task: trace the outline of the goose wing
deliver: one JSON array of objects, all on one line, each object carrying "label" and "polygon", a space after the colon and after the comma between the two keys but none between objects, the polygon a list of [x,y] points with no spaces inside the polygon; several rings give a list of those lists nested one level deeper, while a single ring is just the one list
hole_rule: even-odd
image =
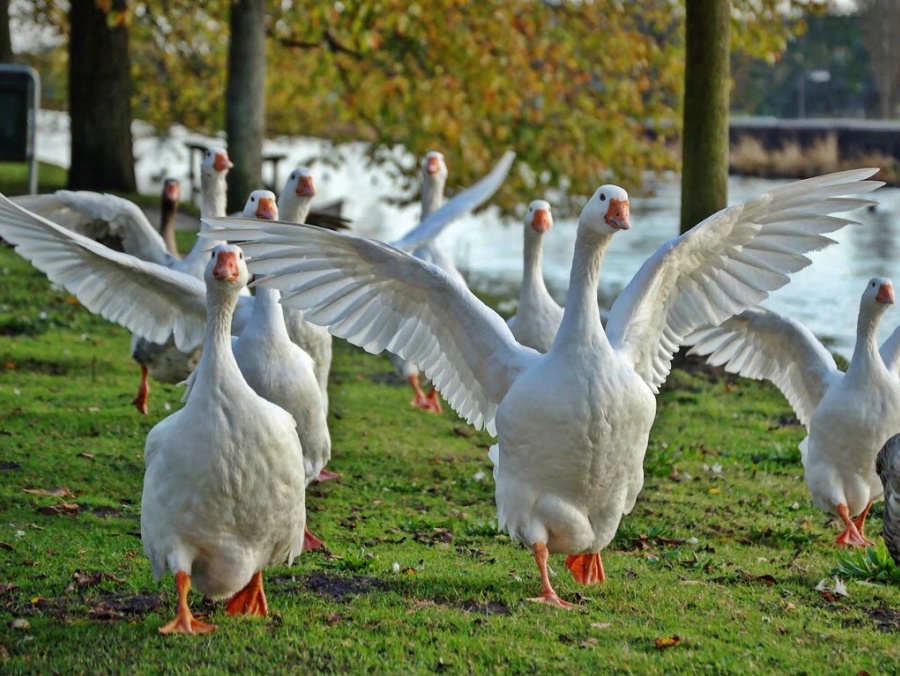
[{"label": "goose wing", "polygon": [[454,410],[474,426],[495,433],[494,422],[497,407],[517,375],[540,357],[538,353],[517,343],[503,320],[478,299],[468,289],[440,269],[381,242],[309,226],[244,219],[210,219],[208,224],[223,227],[201,235],[240,242],[252,273],[259,275],[258,282],[282,290],[282,304],[304,310],[307,321],[327,327],[331,333],[375,353],[386,350],[415,363],[426,373]]},{"label": "goose wing", "polygon": [[156,343],[164,343],[173,333],[178,349],[185,351],[193,349],[202,343],[206,324],[205,284],[196,278],[109,248],[97,242],[30,212],[0,194],[0,236],[14,245],[17,252],[45,274],[53,282],[62,286],[90,311],[122,326]]},{"label": "goose wing", "polygon": [[750,201],[720,211],[680,236],[669,241],[648,259],[617,299],[609,313],[607,331],[612,345],[656,392],[670,371],[672,356],[687,335],[701,328],[714,326],[756,304],[789,281],[788,275],[811,264],[805,254],[835,243],[825,234],[855,222],[829,215],[869,204],[867,200],[847,196],[868,193],[884,184],[866,180],[877,171],[873,169],[860,169],[826,175],[781,186]]}]

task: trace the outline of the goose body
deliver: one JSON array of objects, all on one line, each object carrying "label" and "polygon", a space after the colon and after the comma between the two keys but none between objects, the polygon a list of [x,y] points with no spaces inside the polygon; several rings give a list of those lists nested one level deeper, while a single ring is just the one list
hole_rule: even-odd
[{"label": "goose body", "polygon": [[[541,576],[543,594],[534,600],[568,608],[551,587],[547,564],[550,550],[568,553],[566,564],[578,581],[592,584],[605,578],[599,551],[610,541],[623,515],[632,508],[643,481],[641,465],[655,412],[655,394],[669,372],[672,356],[685,337],[701,326],[716,325],[759,301],[810,262],[803,254],[833,242],[823,235],[851,222],[827,215],[867,204],[864,200],[835,197],[869,192],[882,184],[865,180],[875,171],[858,169],[782,186],[754,200],[719,212],[683,235],[666,243],[645,263],[612,306],[606,331],[600,321],[596,293],[601,261],[614,233],[630,228],[628,195],[620,186],[600,186],[584,207],[579,222],[568,297],[561,326],[547,355],[516,343],[506,323],[450,275],[387,245],[370,240],[305,227],[242,221],[223,222],[222,236],[243,241],[251,269],[267,284],[282,291],[282,303],[306,310],[306,317],[373,353],[386,349],[420,365],[447,401],[466,421],[499,437],[494,450],[497,508],[502,526],[532,550]],[[792,244],[789,252],[775,246],[787,236]]]},{"label": "goose body", "polygon": [[266,601],[262,590],[261,571],[270,564],[290,563],[301,552],[305,522],[305,476],[301,449],[291,414],[256,394],[242,376],[231,350],[229,327],[239,291],[249,278],[238,247],[218,246],[208,266],[209,322],[202,356],[185,406],[156,425],[149,433],[145,448],[146,468],[141,506],[141,529],[144,548],[157,579],[167,570],[175,574],[179,595],[179,616],[159,630],[164,633],[206,631],[216,628],[193,619],[187,606],[187,590],[192,584],[212,599],[233,596],[228,612],[266,615]]},{"label": "goose body", "polygon": [[885,504],[884,509],[883,536],[887,548],[895,562],[900,566],[900,434],[896,434],[887,441],[879,452],[876,461],[876,469],[883,486]]},{"label": "goose body", "polygon": [[[840,516],[846,526],[836,541],[843,545],[865,546],[864,523],[873,502],[883,499],[883,489],[875,468],[876,454],[889,438],[900,431],[900,379],[892,370],[896,365],[885,361],[876,343],[877,329],[885,309],[895,301],[890,279],[873,278],[867,285],[861,300],[855,349],[847,373],[839,371],[830,353],[801,324],[761,309],[748,310],[715,328],[703,330],[690,339],[695,345],[691,353],[708,355],[711,363],[752,378],[772,380],[788,398],[809,433],[800,445],[807,485],[815,506]],[[894,337],[885,344],[889,349]]]}]

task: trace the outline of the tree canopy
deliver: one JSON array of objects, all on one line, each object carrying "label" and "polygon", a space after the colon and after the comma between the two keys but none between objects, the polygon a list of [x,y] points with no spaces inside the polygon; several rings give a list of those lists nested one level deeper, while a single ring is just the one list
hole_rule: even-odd
[{"label": "tree canopy", "polygon": [[[523,201],[523,195],[547,195],[562,207],[568,195],[576,204],[600,182],[608,180],[636,187],[645,171],[677,169],[684,59],[684,0],[588,0],[580,3],[549,0],[488,0],[478,3],[456,0],[428,3],[405,0],[340,0],[331,3],[283,0],[268,2],[267,136],[286,134],[371,142],[370,156],[394,161],[408,178],[413,167],[400,165],[393,147],[400,144],[417,156],[436,148],[446,154],[453,184],[470,185],[505,149],[512,148],[532,171],[514,175],[501,196],[509,204]],[[228,40],[227,1],[148,0],[129,3],[125,17],[111,13],[110,21],[126,21],[130,26],[135,117],[164,128],[175,122],[210,132],[223,128]],[[773,61],[803,24],[799,9],[821,7],[826,0],[793,0],[787,13],[783,0],[734,0],[732,40],[734,49]],[[50,23],[65,36],[65,0],[38,0],[24,9],[33,21]],[[49,54],[46,67],[58,67],[59,52]]]}]

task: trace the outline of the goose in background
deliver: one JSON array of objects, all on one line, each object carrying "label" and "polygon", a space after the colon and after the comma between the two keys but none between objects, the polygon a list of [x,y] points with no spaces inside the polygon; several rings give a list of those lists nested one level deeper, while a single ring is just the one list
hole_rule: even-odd
[{"label": "goose in background", "polygon": [[[326,419],[327,413],[316,376],[315,365],[311,356],[293,341],[288,333],[284,309],[280,304],[280,291],[258,286],[254,297],[253,312],[247,325],[238,337],[233,338],[233,348],[236,361],[247,382],[257,394],[283,408],[293,416],[297,424],[296,432],[301,442],[307,485],[314,480],[321,481],[322,472],[329,474],[328,479],[340,477],[323,469],[331,456],[331,441]],[[248,197],[242,216],[268,220],[278,220],[279,213],[274,194],[266,190],[256,190]],[[325,544],[305,528],[304,535],[304,551],[322,548]]]},{"label": "goose in background", "polygon": [[705,355],[709,363],[748,378],[770,380],[783,393],[809,434],[800,444],[806,482],[816,506],[839,516],[845,528],[836,538],[837,544],[862,547],[873,543],[865,537],[864,524],[872,504],[883,497],[883,489],[876,472],[876,454],[891,436],[900,432],[900,379],[897,374],[898,361],[895,348],[900,332],[898,328],[879,353],[877,343],[877,329],[887,308],[895,302],[892,282],[885,278],[871,278],[862,295],[858,317],[856,346],[846,373],[839,371],[830,352],[800,323],[763,309],[750,309],[714,328],[705,328],[689,338],[692,354]]},{"label": "goose in background", "polygon": [[[509,172],[516,154],[509,150],[487,175],[468,189],[462,191],[445,203],[443,195],[448,172],[443,155],[435,150],[426,154],[421,165],[421,195],[422,215],[419,223],[401,238],[391,243],[391,246],[437,266],[461,284],[466,285],[465,279],[450,259],[438,246],[437,239],[446,226],[482,205],[498,191]],[[441,413],[442,409],[437,391],[433,386],[427,396],[421,388],[419,366],[391,352],[389,356],[396,370],[409,382],[414,395],[410,405],[432,413]]]},{"label": "goose in background", "polygon": [[172,256],[180,258],[175,235],[176,229],[175,224],[180,198],[180,185],[178,180],[173,178],[166,178],[163,183],[161,198],[160,213],[161,213],[159,230],[168,251]]},{"label": "goose in background", "polygon": [[602,258],[614,234],[630,228],[628,194],[618,186],[602,185],[587,202],[580,216],[564,318],[551,348],[545,355],[517,343],[505,322],[448,273],[380,242],[298,225],[269,224],[244,219],[217,222],[225,228],[215,236],[243,241],[250,267],[262,284],[282,290],[282,303],[305,310],[307,320],[329,326],[331,332],[375,354],[385,349],[420,365],[455,411],[471,424],[499,437],[490,454],[495,466],[498,525],[531,549],[540,573],[543,593],[535,601],[568,608],[551,586],[547,564],[550,552],[567,553],[566,565],[580,583],[591,584],[605,580],[600,552],[612,539],[623,515],[631,511],[643,482],[642,463],[656,410],[655,394],[668,375],[673,354],[686,337],[702,326],[716,325],[760,301],[790,280],[786,275],[810,265],[804,254],[834,243],[824,235],[852,222],[828,215],[867,204],[867,200],[836,197],[867,193],[883,184],[866,180],[875,170],[853,170],[789,184],[718,213],[663,246],[647,260],[613,305],[606,330],[601,325],[596,292]]},{"label": "goose in background", "polygon": [[551,296],[545,284],[542,269],[542,259],[543,237],[553,227],[553,221],[550,204],[543,200],[534,200],[529,205],[524,218],[524,260],[523,279],[520,289],[517,313],[507,321],[513,335],[519,343],[545,353],[550,349],[563,317],[563,309]]},{"label": "goose in background", "polygon": [[[328,382],[333,352],[332,337],[326,328],[305,321],[302,312],[293,308],[283,307],[284,317],[291,340],[302,348],[312,359],[326,414],[328,410]],[[295,223],[306,223],[316,191],[312,174],[308,169],[298,168],[292,171],[279,194],[277,205],[280,219]],[[340,475],[323,469],[321,474],[314,475],[317,481],[339,479]]]},{"label": "goose in background", "polygon": [[229,598],[226,613],[265,616],[269,612],[261,575],[265,566],[291,562],[302,550],[306,516],[304,463],[293,417],[286,411],[256,394],[244,379],[232,352],[230,329],[234,310],[249,276],[239,247],[218,245],[213,251],[205,274],[208,322],[203,350],[185,406],[153,427],[147,437],[144,454],[146,468],[141,503],[141,535],[145,551],[157,580],[168,570],[174,574],[178,598],[177,617],[159,629],[160,633],[208,633],[217,627],[194,618],[186,598],[192,585],[211,598]]},{"label": "goose in background", "polygon": [[879,452],[876,459],[876,471],[883,485],[884,497],[884,508],[883,537],[888,550],[896,564],[900,566],[900,434],[896,434],[887,441]]}]

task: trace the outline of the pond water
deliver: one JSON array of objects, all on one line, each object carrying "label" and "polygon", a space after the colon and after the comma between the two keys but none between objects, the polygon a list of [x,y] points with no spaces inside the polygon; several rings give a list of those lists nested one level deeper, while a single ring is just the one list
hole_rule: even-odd
[{"label": "pond water", "polygon": [[[854,346],[859,299],[870,276],[892,276],[896,269],[900,285],[900,189],[882,188],[872,196],[879,204],[873,212],[862,208],[849,216],[862,224],[845,228],[832,237],[840,243],[810,255],[814,264],[793,276],[793,281],[766,300],[762,305],[805,323],[816,335],[834,341],[831,348],[849,358]],[[343,161],[336,167],[313,167],[320,200],[345,199],[345,215],[353,220],[353,232],[386,240],[394,239],[416,224],[419,210],[418,204],[402,207],[385,204],[384,198],[402,196],[395,182],[383,168],[367,166],[360,144],[342,146]],[[451,225],[441,236],[441,245],[451,254],[474,288],[516,298],[522,267],[522,225],[516,220],[501,217],[496,209],[490,208]],[[632,230],[616,235],[604,260],[599,291],[600,301],[608,306],[648,256],[677,232],[681,190],[677,177],[655,183],[653,197],[631,199]],[[163,177],[187,178],[186,140],[208,140],[177,127],[160,139],[137,123],[135,147],[140,192],[157,192]],[[565,298],[577,219],[556,218],[554,227],[545,238],[544,272],[550,292],[560,301]],[[39,159],[69,166],[68,119],[63,115],[43,110],[39,118],[38,155]],[[321,155],[327,144],[307,137],[269,140],[266,150],[287,153],[281,172],[283,178],[290,167],[305,165],[310,157]],[[785,181],[732,177],[729,182],[730,205],[758,195]],[[879,334],[883,340],[900,322],[900,307],[889,310]],[[542,195],[523,195],[523,204]]]}]

